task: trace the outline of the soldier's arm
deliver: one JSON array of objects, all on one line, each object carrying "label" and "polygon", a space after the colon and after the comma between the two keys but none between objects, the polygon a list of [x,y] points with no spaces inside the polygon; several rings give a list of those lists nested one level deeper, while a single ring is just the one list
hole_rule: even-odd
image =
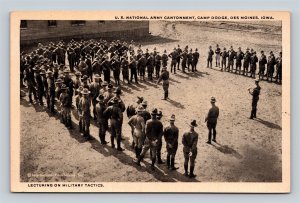
[{"label": "soldier's arm", "polygon": [[194,138],[192,147],[192,151],[195,151],[197,149],[198,137],[198,133],[197,136]]},{"label": "soldier's arm", "polygon": [[183,146],[186,146],[187,144],[185,137],[185,134],[183,134],[182,141]]}]

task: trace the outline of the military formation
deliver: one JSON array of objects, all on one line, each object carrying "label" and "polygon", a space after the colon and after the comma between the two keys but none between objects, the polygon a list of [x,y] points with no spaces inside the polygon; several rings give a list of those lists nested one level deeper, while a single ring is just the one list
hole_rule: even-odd
[{"label": "military formation", "polygon": [[[228,50],[224,47],[222,51],[218,44],[217,44],[215,49],[213,50],[212,46],[210,46],[207,55],[207,68],[212,68],[213,64],[213,58],[215,58],[215,67],[219,67],[221,71],[225,71],[254,78],[258,75],[259,80],[266,80],[271,82],[275,82],[281,84],[282,82],[282,52],[279,53],[278,57],[275,57],[273,51],[270,51],[269,56],[265,55],[264,51],[261,49],[259,56],[253,48],[249,49],[248,47],[244,53],[240,47],[235,51],[232,45]],[[257,68],[257,62],[258,64],[258,71]]]},{"label": "military formation", "polygon": [[[170,74],[175,74],[179,69],[183,73],[189,71],[194,72],[198,71],[197,66],[200,56],[198,49],[193,50],[187,46],[182,50],[179,45],[169,54],[165,49],[162,55],[155,48],[150,53],[148,49],[143,51],[141,45],[135,46],[133,40],[129,43],[116,40],[109,42],[105,40],[85,40],[78,41],[72,40],[67,43],[63,41],[56,43],[51,42],[46,46],[39,44],[37,49],[27,54],[22,52],[20,58],[20,66],[21,88],[26,87],[29,102],[44,106],[45,101],[49,112],[60,117],[61,122],[69,129],[74,129],[71,113],[76,114],[80,133],[86,140],[93,139],[90,133],[91,119],[95,122],[98,128],[98,135],[102,146],[110,143],[111,147],[123,152],[122,143],[124,114],[125,112],[129,120],[127,124],[131,127],[132,145],[135,155],[134,163],[139,166],[148,151],[150,151],[151,169],[155,171],[155,164],[163,164],[161,153],[164,140],[167,152],[166,163],[168,169],[173,170],[179,169],[174,165],[178,147],[179,131],[175,124],[175,115],[171,115],[169,119],[170,124],[164,127],[161,121],[162,112],[155,108],[149,111],[147,101],[142,97],[138,97],[135,103],[126,106],[121,97],[122,93],[121,85],[135,83],[146,80],[150,82],[156,80],[156,84],[162,83],[164,93],[163,100],[169,99],[169,84]],[[227,52],[225,48],[222,52],[218,45],[214,52],[210,46],[206,65],[212,69],[213,57],[215,53],[216,66],[225,71],[233,71],[235,66],[235,72],[241,74],[255,77],[256,63],[259,61],[259,79],[273,79],[274,68],[276,64],[276,81],[281,82],[281,54],[277,59],[271,52],[267,59],[262,50],[260,59],[256,58],[256,52],[247,50],[244,54],[239,47],[237,53],[232,48]],[[192,178],[196,177],[194,172],[197,150],[198,134],[195,129],[198,125],[195,119],[189,123],[189,130],[183,133],[182,140],[184,160],[184,175]],[[219,112],[219,108],[215,105],[216,97],[210,97],[211,106],[205,119],[208,130],[208,139],[206,143],[217,142],[216,129]],[[256,110],[260,92],[259,80],[256,80],[254,89],[249,89],[249,93],[253,96],[252,109],[250,118],[256,118]],[[267,63],[267,74],[263,68]],[[109,132],[110,140],[106,139]],[[170,65],[170,72],[166,66]]]}]

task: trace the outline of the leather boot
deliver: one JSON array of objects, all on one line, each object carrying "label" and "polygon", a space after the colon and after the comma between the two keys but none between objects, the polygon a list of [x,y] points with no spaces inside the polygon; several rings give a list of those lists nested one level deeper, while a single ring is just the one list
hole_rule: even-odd
[{"label": "leather boot", "polygon": [[177,170],[178,168],[179,167],[175,167],[175,158],[171,158],[171,170]]},{"label": "leather boot", "polygon": [[111,148],[115,148],[114,139],[115,138],[111,136]]},{"label": "leather boot", "polygon": [[157,163],[160,164],[164,164],[164,163],[161,158],[161,153],[157,153],[157,161],[158,159]]},{"label": "leather boot", "polygon": [[170,169],[171,168],[170,157],[168,154],[167,159],[167,168]]},{"label": "leather boot", "polygon": [[185,174],[183,175],[188,176],[189,176],[188,171],[188,165],[184,165]]},{"label": "leather boot", "polygon": [[194,171],[194,166],[190,166],[190,176],[189,174],[190,178],[195,178],[197,176],[193,173]]},{"label": "leather boot", "polygon": [[155,170],[155,166],[156,158],[154,158],[153,160],[152,158],[151,170],[155,171],[153,170]]}]

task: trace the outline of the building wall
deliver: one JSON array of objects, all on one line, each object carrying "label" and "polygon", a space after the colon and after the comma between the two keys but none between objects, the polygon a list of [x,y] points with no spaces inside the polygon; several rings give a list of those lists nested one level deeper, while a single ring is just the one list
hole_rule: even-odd
[{"label": "building wall", "polygon": [[21,44],[25,44],[36,43],[36,40],[42,41],[49,40],[76,38],[76,39],[89,38],[112,38],[131,39],[140,38],[148,35],[149,31],[149,21],[85,21],[85,25],[72,25],[70,21],[60,20],[62,21],[57,21],[57,27],[48,27],[48,21],[44,20],[27,20],[27,29],[21,29]]}]

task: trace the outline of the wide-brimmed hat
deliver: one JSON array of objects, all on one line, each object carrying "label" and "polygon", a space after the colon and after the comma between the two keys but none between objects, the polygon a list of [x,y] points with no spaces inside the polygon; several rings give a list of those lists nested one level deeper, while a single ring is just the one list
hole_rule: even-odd
[{"label": "wide-brimmed hat", "polygon": [[144,110],[143,106],[139,105],[136,110],[138,112],[143,112]]},{"label": "wide-brimmed hat", "polygon": [[76,76],[81,76],[81,72],[77,71],[75,73]]},{"label": "wide-brimmed hat", "polygon": [[151,111],[151,115],[157,115],[158,114],[158,110],[155,108]]},{"label": "wide-brimmed hat", "polygon": [[255,78],[255,82],[258,83],[261,81],[257,78],[256,80]]},{"label": "wide-brimmed hat", "polygon": [[86,88],[85,88],[80,92],[84,95],[90,94],[90,91]]},{"label": "wide-brimmed hat", "polygon": [[104,86],[108,86],[108,85],[107,81],[105,81],[100,85]]},{"label": "wide-brimmed hat", "polygon": [[40,71],[40,75],[46,75],[46,70],[45,69],[41,69]]},{"label": "wide-brimmed hat", "polygon": [[196,120],[192,120],[190,124],[188,124],[192,127],[197,127],[198,126],[196,122]]},{"label": "wide-brimmed hat", "polygon": [[142,105],[143,106],[147,106],[147,104],[148,106],[147,101],[143,100]]},{"label": "wide-brimmed hat", "polygon": [[104,100],[104,97],[101,93],[97,98],[96,100],[99,101],[99,102]]},{"label": "wide-brimmed hat", "polygon": [[86,75],[85,74],[82,78],[82,80],[87,80],[89,77]]},{"label": "wide-brimmed hat", "polygon": [[68,87],[64,84],[62,84],[61,89],[64,90],[68,89]]},{"label": "wide-brimmed hat", "polygon": [[113,104],[114,103],[115,104],[119,102],[119,98],[115,97],[112,99]]},{"label": "wide-brimmed hat", "polygon": [[79,86],[78,89],[75,90],[80,93],[82,93],[80,92],[84,89],[83,86]]},{"label": "wide-brimmed hat", "polygon": [[96,79],[97,79],[101,78],[99,74],[95,74],[94,77]]},{"label": "wide-brimmed hat", "polygon": [[158,111],[157,116],[157,117],[161,118],[163,116],[162,111]]},{"label": "wide-brimmed hat", "polygon": [[122,94],[122,91],[119,87],[115,89],[114,93],[118,94]]},{"label": "wide-brimmed hat", "polygon": [[66,73],[70,73],[70,69],[68,68],[67,68],[62,72]]},{"label": "wide-brimmed hat", "polygon": [[170,121],[175,121],[175,115],[173,113],[170,118]]},{"label": "wide-brimmed hat", "polygon": [[215,97],[211,97],[211,103],[215,103],[216,101]]},{"label": "wide-brimmed hat", "polygon": [[108,84],[108,90],[109,90],[113,89],[113,85],[112,84]]},{"label": "wide-brimmed hat", "polygon": [[143,101],[145,99],[143,97],[137,96],[137,98],[139,101]]},{"label": "wide-brimmed hat", "polygon": [[55,83],[62,83],[63,82],[60,78],[58,79],[57,79]]}]

